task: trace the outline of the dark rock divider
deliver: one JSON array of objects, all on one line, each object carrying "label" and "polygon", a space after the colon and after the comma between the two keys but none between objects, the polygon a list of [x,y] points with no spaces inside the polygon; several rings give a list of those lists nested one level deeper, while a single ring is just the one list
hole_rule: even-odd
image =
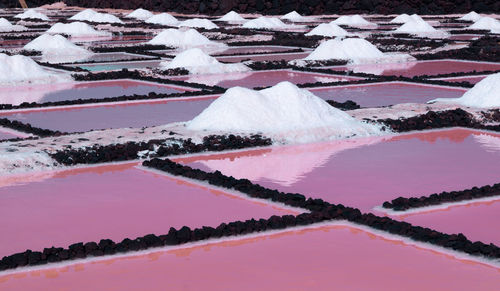
[{"label": "dark rock divider", "polygon": [[387,201],[382,204],[383,208],[390,209],[397,211],[404,211],[410,209],[418,208],[443,204],[445,203],[467,201],[476,199],[500,196],[500,183],[492,185],[489,185],[458,191],[435,193],[428,196],[414,197],[410,198],[400,197],[394,199],[390,202]]},{"label": "dark rock divider", "polygon": [[64,135],[66,133],[63,133],[59,131],[53,131],[48,129],[44,129],[35,127],[28,123],[23,123],[19,121],[15,120],[10,120],[6,118],[0,118],[0,126],[1,126],[12,129],[22,132],[36,135],[41,137],[56,136]]},{"label": "dark rock divider", "polygon": [[271,146],[272,142],[270,139],[257,135],[246,137],[231,135],[224,136],[220,135],[211,135],[203,138],[203,142],[199,144],[193,143],[191,139],[185,140],[171,139],[157,139],[146,142],[129,142],[122,144],[116,144],[104,146],[96,145],[80,149],[68,149],[51,154],[51,157],[61,164],[67,165],[86,164],[92,164],[110,162],[133,160],[140,158],[139,152],[144,151],[151,151],[150,157],[159,157],[211,151],[215,152],[219,151],[239,149],[254,147]]},{"label": "dark rock divider", "polygon": [[498,44],[500,41],[500,37],[492,36],[486,36],[471,42],[469,46],[464,48],[452,50],[448,50],[442,51],[436,53],[424,54],[418,54],[414,55],[418,60],[452,59],[470,60],[483,61],[500,62],[500,45]]},{"label": "dark rock divider", "polygon": [[361,108],[357,103],[351,100],[348,100],[344,102],[337,102],[333,100],[326,100],[327,103],[334,107],[345,111],[358,109]]}]

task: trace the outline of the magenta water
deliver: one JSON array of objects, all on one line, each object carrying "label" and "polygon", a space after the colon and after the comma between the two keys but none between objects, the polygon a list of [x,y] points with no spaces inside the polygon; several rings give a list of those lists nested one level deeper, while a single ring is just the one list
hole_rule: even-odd
[{"label": "magenta water", "polygon": [[321,82],[333,82],[355,80],[361,79],[356,77],[342,76],[337,76],[314,73],[298,72],[286,70],[278,70],[276,71],[259,71],[238,73],[224,74],[198,75],[184,76],[172,78],[178,80],[209,85],[217,85],[226,88],[237,86],[249,88],[273,86],[282,81],[287,81],[297,84]]},{"label": "magenta water", "polygon": [[407,83],[374,83],[376,84],[323,88],[309,89],[313,94],[326,100],[334,100],[338,102],[344,102],[350,99],[363,107],[371,107],[384,106],[403,103],[423,103],[438,98],[457,98],[462,96],[466,91],[466,89],[423,85]]},{"label": "magenta water", "polygon": [[320,228],[311,228],[261,236],[164,251],[158,251],[146,254],[81,263],[69,266],[22,272],[15,274],[0,276],[0,289],[5,290],[93,290],[97,285],[104,290],[382,290],[496,290],[500,283],[499,269],[479,263],[455,258],[449,255],[391,240],[348,226],[325,226]]},{"label": "magenta water", "polygon": [[83,99],[99,99],[109,97],[114,97],[126,95],[130,96],[135,94],[140,95],[144,95],[153,92],[160,94],[167,94],[184,92],[191,89],[148,82],[129,80],[112,80],[108,81],[88,82],[35,85],[31,86],[0,87],[0,103],[18,105],[24,102],[37,102],[39,103]]},{"label": "magenta water", "polygon": [[126,104],[97,106],[90,106],[66,108],[61,108],[37,111],[27,111],[20,113],[8,113],[0,114],[0,117],[6,117],[12,120],[17,120],[29,123],[37,127],[68,132],[78,132],[96,129],[118,128],[151,126],[183,121],[189,121],[204,110],[213,100],[213,98],[199,98],[197,97],[180,100],[173,100],[157,102],[150,102]]},{"label": "magenta water", "polygon": [[400,196],[407,197],[421,196],[444,191],[460,190],[499,182],[500,164],[500,136],[461,129],[426,132],[398,136],[358,139],[285,147],[277,147],[270,150],[237,153],[178,160],[191,166],[211,171],[218,170],[225,174],[240,178],[247,178],[266,187],[294,193],[301,193],[311,197],[324,199],[332,203],[339,203],[358,208],[364,212],[373,211],[374,207]]},{"label": "magenta water", "polygon": [[302,59],[308,56],[311,52],[302,52],[298,53],[294,53],[274,54],[264,54],[254,55],[232,56],[228,56],[216,57],[220,62],[234,63],[241,62],[249,60],[254,61],[277,61],[282,60],[289,61],[293,60]]},{"label": "magenta water", "polygon": [[17,180],[15,184],[0,188],[0,212],[2,216],[0,227],[3,233],[0,239],[0,256],[28,250],[41,250],[45,247],[56,246],[64,247],[77,242],[99,241],[105,237],[119,242],[125,238],[134,238],[152,233],[159,235],[168,233],[170,227],[180,228],[185,225],[191,227],[216,226],[223,222],[228,222],[253,218],[267,218],[275,214],[282,215],[293,212],[258,202],[254,202],[229,194],[161,175],[135,168],[135,164],[124,164],[69,170],[56,173],[37,182],[25,182]]},{"label": "magenta water", "polygon": [[500,63],[492,63],[468,61],[452,60],[438,60],[434,61],[425,61],[411,62],[392,64],[380,64],[358,65],[354,65],[345,67],[331,67],[335,70],[351,70],[355,72],[361,72],[379,75],[392,75],[410,77],[425,75],[430,75],[445,74],[457,72],[487,71],[500,70]]},{"label": "magenta water", "polygon": [[483,75],[479,76],[467,76],[459,77],[441,78],[435,80],[440,80],[452,82],[468,82],[472,84],[476,84],[488,76],[486,75]]}]

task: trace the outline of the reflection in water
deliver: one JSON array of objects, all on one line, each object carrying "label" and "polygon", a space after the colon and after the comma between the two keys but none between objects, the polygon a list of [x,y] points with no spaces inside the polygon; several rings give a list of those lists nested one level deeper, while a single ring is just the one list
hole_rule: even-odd
[{"label": "reflection in water", "polygon": [[500,152],[500,137],[498,136],[494,136],[490,134],[477,134],[479,135],[474,135],[474,138],[486,151],[491,152]]},{"label": "reflection in water", "polygon": [[236,73],[224,74],[215,74],[199,75],[191,76],[185,81],[192,83],[197,83],[204,84],[208,86],[214,86],[219,84],[220,82],[225,81],[231,81],[240,80],[248,77],[252,75],[254,73],[250,72],[245,73],[243,72],[234,72]]},{"label": "reflection in water", "polygon": [[7,86],[0,87],[0,104],[7,104],[18,105],[24,102],[40,102],[47,94],[52,93],[59,91],[68,90],[72,89],[75,85],[75,83],[59,83],[57,84],[44,84],[28,86],[13,86],[5,87]]},{"label": "reflection in water", "polygon": [[400,71],[404,72],[409,70],[417,64],[417,62],[405,62],[401,63],[391,63],[387,64],[387,63],[378,64],[356,65],[348,66],[347,68],[355,73],[365,73],[379,75],[383,75],[385,71]]}]

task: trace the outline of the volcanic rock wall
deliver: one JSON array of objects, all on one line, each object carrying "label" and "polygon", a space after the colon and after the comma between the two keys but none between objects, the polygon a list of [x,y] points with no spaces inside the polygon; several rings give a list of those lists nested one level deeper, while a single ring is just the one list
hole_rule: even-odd
[{"label": "volcanic rock wall", "polygon": [[[346,1],[340,0],[215,0],[130,0],[126,1],[106,0],[64,0],[69,5],[98,8],[110,8],[135,9],[140,7],[155,11],[173,11],[185,13],[200,13],[212,15],[220,15],[233,10],[240,13],[284,14],[295,10],[302,14],[339,14],[368,13],[391,14],[398,13],[438,14],[465,13],[473,10],[477,12],[500,13],[500,1],[494,0],[397,0],[350,0]],[[54,0],[27,0],[28,6],[33,7],[55,2]],[[0,7],[20,7],[18,0],[6,0],[0,2]]]}]

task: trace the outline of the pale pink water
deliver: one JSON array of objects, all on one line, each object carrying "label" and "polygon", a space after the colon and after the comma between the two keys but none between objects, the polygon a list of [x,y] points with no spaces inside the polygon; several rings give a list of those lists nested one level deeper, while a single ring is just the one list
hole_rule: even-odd
[{"label": "pale pink water", "polygon": [[354,101],[363,107],[371,107],[384,106],[402,103],[423,103],[438,98],[456,98],[461,97],[468,89],[431,86],[407,83],[374,83],[376,84],[337,87],[309,89],[315,95],[327,100],[334,100],[338,102],[344,102],[348,100]]},{"label": "pale pink water", "polygon": [[391,200],[400,196],[411,197],[431,194],[436,192],[457,190],[499,182],[500,164],[500,136],[475,132],[463,129],[448,130],[418,133],[391,137],[338,141],[325,143],[275,148],[271,150],[247,152],[183,159],[178,160],[191,166],[212,171],[219,170],[225,174],[240,178],[247,178],[266,187],[294,193],[301,193],[308,196],[359,208],[363,212],[373,211],[373,207],[381,205],[384,201]]},{"label": "pale pink water", "polygon": [[0,140],[4,140],[11,139],[19,137],[10,133],[4,132],[0,130]]},{"label": "pale pink water", "polygon": [[485,78],[486,77],[488,77],[485,75],[481,75],[483,76],[469,76],[457,77],[445,78],[435,79],[437,80],[441,80],[451,82],[468,82],[472,84],[475,84],[479,82]]},{"label": "pale pink water", "polygon": [[238,56],[227,56],[217,57],[217,60],[222,61],[220,62],[236,63],[249,60],[256,61],[275,61],[282,60],[289,61],[293,60],[302,59],[308,56],[311,52],[299,52],[299,53],[271,54],[248,55]]},{"label": "pale pink water", "polygon": [[495,290],[500,284],[500,269],[478,263],[456,259],[448,255],[390,240],[347,226],[327,226],[315,229],[307,229],[232,241],[129,257],[77,264],[72,266],[0,276],[0,289],[5,290],[94,290],[97,285],[99,290]]},{"label": "pale pink water", "polygon": [[277,71],[260,71],[241,73],[202,75],[197,75],[177,77],[172,78],[189,82],[206,84],[207,85],[217,85],[226,88],[237,86],[240,86],[248,88],[272,86],[283,81],[288,81],[296,84],[300,84],[320,82],[333,82],[355,80],[361,79],[361,78],[345,76],[336,76],[321,74],[301,72],[297,72],[286,70],[279,70]]},{"label": "pale pink water", "polygon": [[[154,58],[154,57],[143,55],[139,55],[122,52],[114,52],[110,53],[96,53],[82,60],[78,60],[78,63],[93,62],[108,62],[121,61],[125,61],[144,58],[147,59]],[[42,58],[38,56],[36,56],[32,58],[36,60],[38,60]]]},{"label": "pale pink water", "polygon": [[392,75],[410,77],[422,75],[431,75],[444,74],[456,72],[486,71],[500,70],[500,63],[488,63],[469,61],[447,60],[437,60],[435,61],[426,61],[410,62],[398,64],[378,64],[345,66],[341,67],[330,67],[335,70],[351,70],[355,72],[361,72],[379,75]]},{"label": "pale pink water", "polygon": [[214,99],[214,97],[194,97],[181,100],[175,100],[112,105],[92,106],[88,106],[68,108],[60,108],[38,111],[33,111],[27,110],[21,113],[6,113],[0,114],[0,117],[6,117],[10,119],[26,122],[38,127],[67,132],[74,132],[87,131],[93,129],[98,129],[151,126],[183,121],[189,121],[204,110]]},{"label": "pale pink water", "polygon": [[194,91],[195,89],[185,88],[154,83],[131,80],[109,80],[111,81],[88,82],[57,84],[44,85],[0,87],[0,103],[18,105],[24,102],[39,102],[37,103],[83,99],[99,99],[107,97],[115,97],[125,95],[130,96],[135,94],[140,95],[144,95],[152,92],[166,94],[177,93],[187,91]]},{"label": "pale pink water", "polygon": [[2,236],[0,236],[0,257],[27,249],[41,250],[45,247],[58,246],[64,247],[76,242],[98,241],[104,238],[120,241],[126,237],[133,238],[151,233],[159,235],[167,233],[170,227],[180,228],[185,225],[191,227],[216,226],[223,222],[228,222],[253,218],[267,218],[275,214],[297,213],[244,199],[229,194],[161,175],[134,168],[135,164],[125,164],[63,171],[34,182],[16,179],[14,184],[7,185],[0,188],[0,207]]}]

